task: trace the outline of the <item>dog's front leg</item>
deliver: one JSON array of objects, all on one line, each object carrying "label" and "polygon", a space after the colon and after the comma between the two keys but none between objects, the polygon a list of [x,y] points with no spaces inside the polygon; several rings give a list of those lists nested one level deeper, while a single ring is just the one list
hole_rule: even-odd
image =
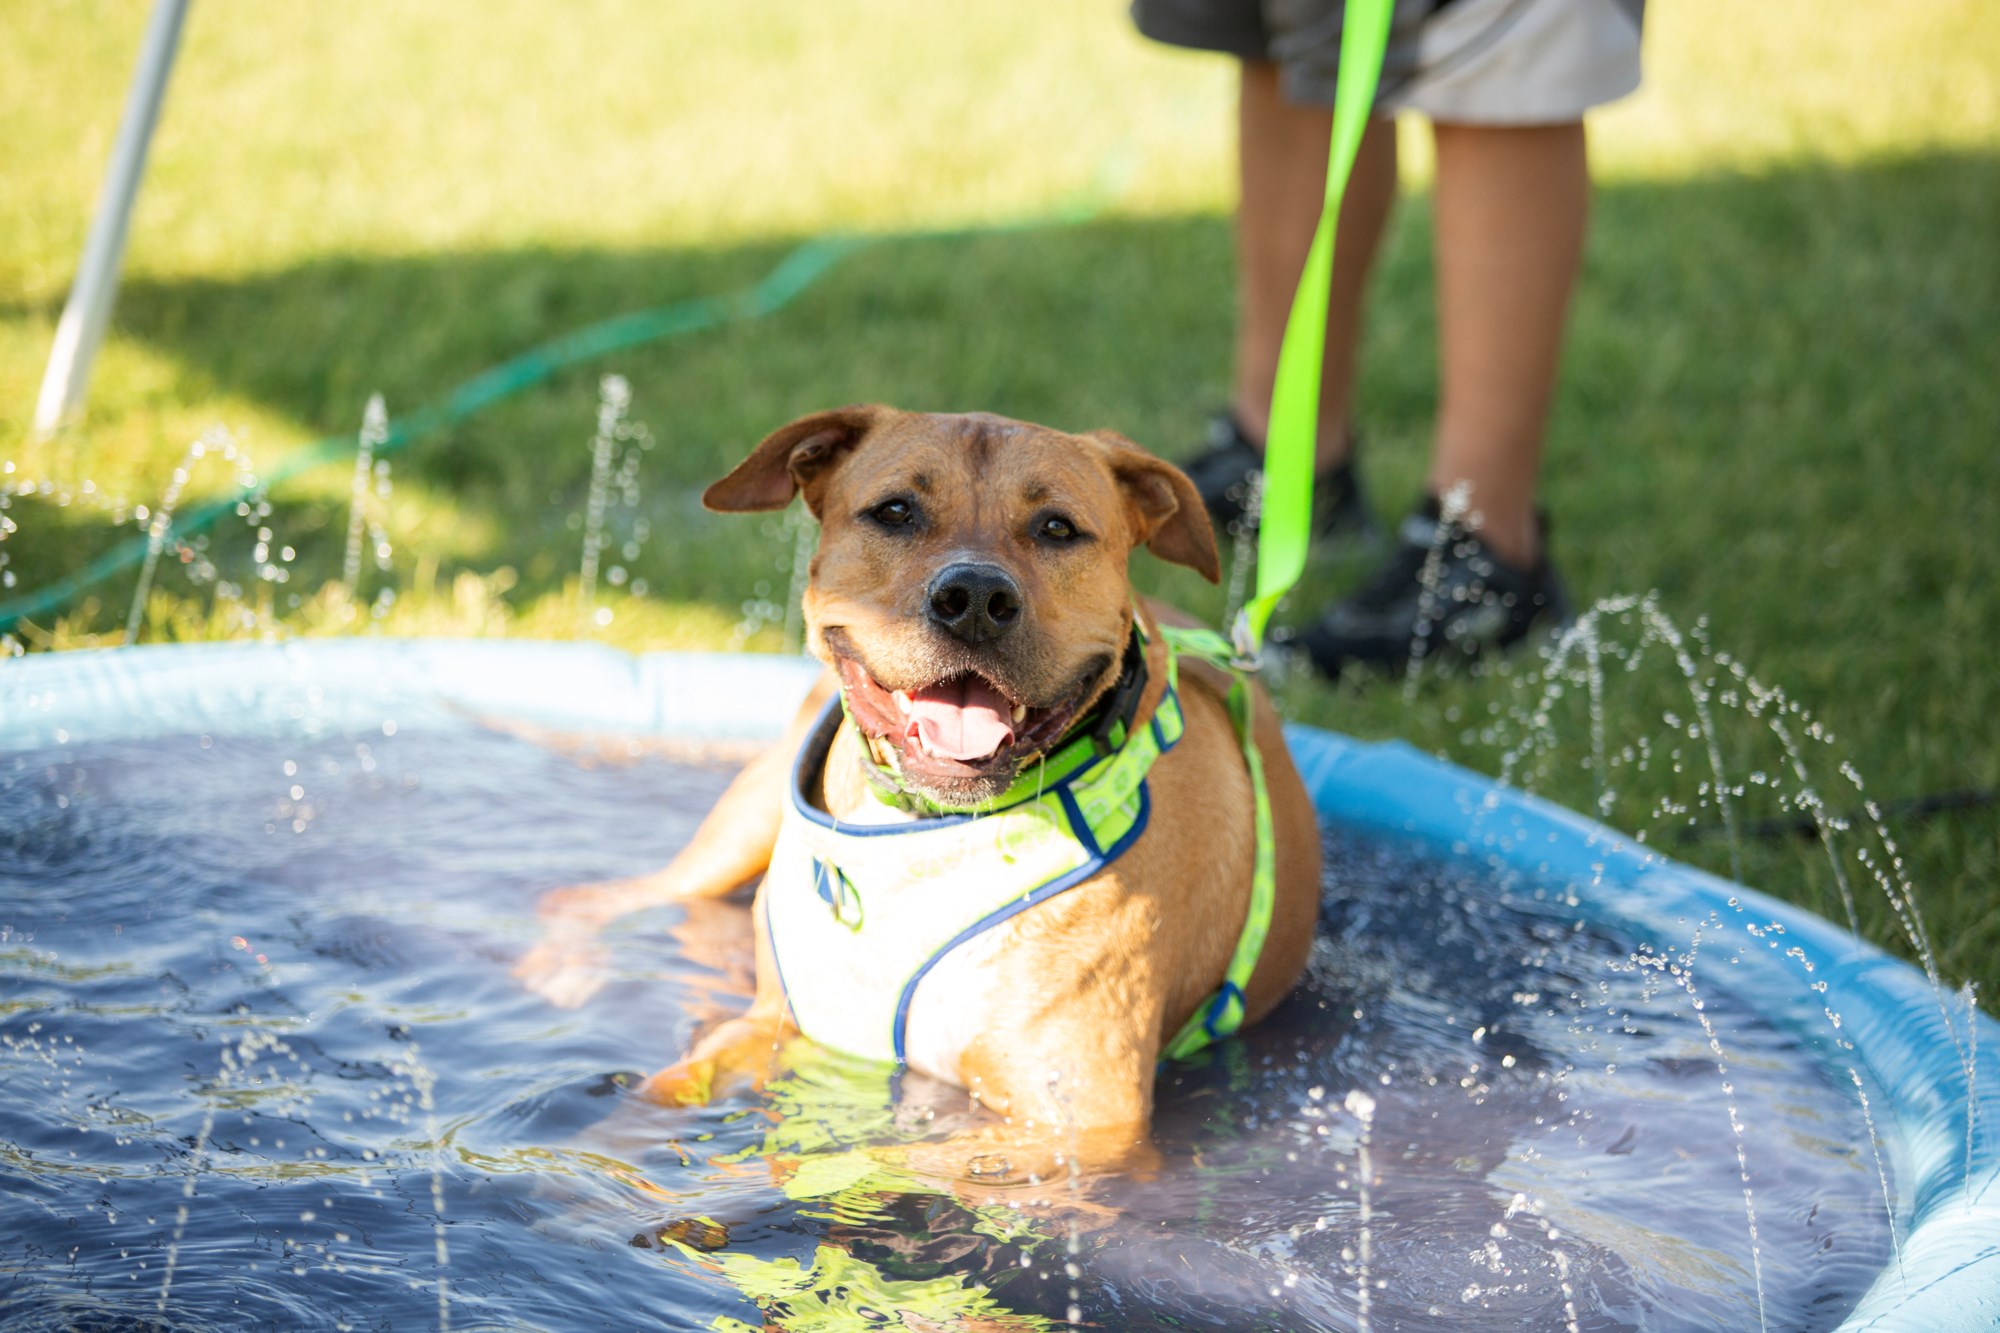
[{"label": "dog's front leg", "polygon": [[606,952],[599,938],[604,926],[628,914],[678,901],[721,897],[760,877],[767,869],[776,840],[792,763],[812,724],[837,683],[829,673],[814,686],[782,739],[736,774],[687,845],[661,870],[627,879],[555,889],[543,895],[535,907],[545,934],[517,963],[513,972],[529,989],[563,1008],[577,1007],[603,986]]},{"label": "dog's front leg", "polygon": [[637,1090],[642,1097],[666,1105],[697,1105],[707,1103],[729,1085],[745,1081],[759,1088],[783,1067],[785,1050],[801,1036],[792,1016],[769,939],[760,895],[752,913],[756,968],[756,993],[748,1010],[703,1034],[685,1057],[647,1079]]},{"label": "dog's front leg", "polygon": [[641,1096],[666,1105],[703,1105],[729,1084],[743,1080],[758,1088],[780,1068],[784,1047],[799,1036],[781,1006],[774,1011],[754,1009],[742,1016],[722,1023],[701,1039],[685,1058],[649,1077],[637,1090]]},{"label": "dog's front leg", "polygon": [[1135,1034],[1102,1033],[1088,1045],[1079,1045],[1067,1025],[1063,1031],[978,1039],[960,1060],[960,1073],[975,1098],[1002,1121],[899,1151],[904,1165],[972,1200],[1020,1203],[1027,1195],[1063,1203],[1056,1191],[1102,1175],[1151,1172],[1161,1161],[1149,1134],[1155,1052]]}]

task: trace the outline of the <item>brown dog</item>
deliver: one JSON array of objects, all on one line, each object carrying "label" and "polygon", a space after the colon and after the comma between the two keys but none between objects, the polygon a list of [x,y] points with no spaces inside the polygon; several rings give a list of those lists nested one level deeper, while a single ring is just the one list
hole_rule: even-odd
[{"label": "brown dog", "polygon": [[[952,915],[957,894],[1002,901],[1016,890],[987,884],[1019,850],[977,818],[935,818],[938,810],[989,810],[1070,737],[1119,713],[1128,738],[1178,714],[1180,734],[1152,762],[1126,810],[1124,846],[1075,870],[1053,895],[1013,901],[901,983],[893,1050],[913,1068],[965,1088],[1002,1123],[924,1150],[920,1163],[939,1174],[1044,1178],[1062,1161],[1101,1171],[1145,1159],[1155,1068],[1173,1035],[1217,993],[1247,919],[1256,850],[1252,777],[1225,702],[1228,674],[1184,657],[1174,698],[1161,626],[1171,613],[1134,602],[1126,561],[1138,545],[1217,580],[1216,544],[1198,496],[1183,473],[1110,431],[1075,436],[988,415],[928,415],[860,405],[808,416],[779,429],[703,498],[717,512],[779,510],[800,493],[823,527],[804,604],[810,650],[832,668],[781,745],[740,773],[686,849],[656,876],[550,895],[542,910],[573,946],[605,919],[654,904],[722,895],[770,871],[756,902],[756,996],[748,1012],[713,1029],[685,1059],[646,1084],[660,1100],[703,1100],[721,1079],[760,1076],[792,1035],[858,1032],[861,1046],[886,1033],[860,997],[872,968],[907,971],[900,930],[946,932],[980,903]],[[1319,892],[1320,850],[1313,809],[1286,751],[1275,712],[1258,690],[1252,730],[1269,786],[1276,891],[1268,933],[1241,1001],[1246,1023],[1267,1013],[1294,983],[1310,951]],[[926,830],[955,848],[897,899],[826,864],[820,844],[787,853],[789,819],[806,838],[857,836],[858,855],[897,858],[896,844],[869,834]],[[838,947],[864,918],[887,944],[840,961]],[[549,953],[523,966],[550,989]],[[838,687],[845,716],[822,709]]]}]

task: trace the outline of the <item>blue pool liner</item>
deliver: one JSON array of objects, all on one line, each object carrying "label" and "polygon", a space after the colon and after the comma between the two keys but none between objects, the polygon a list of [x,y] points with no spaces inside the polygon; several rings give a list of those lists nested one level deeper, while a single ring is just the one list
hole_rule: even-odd
[{"label": "blue pool liner", "polygon": [[[1412,840],[1445,855],[1480,858],[1515,869],[1527,883],[1575,898],[1578,914],[1655,951],[1683,951],[1700,923],[1781,925],[1727,971],[1727,990],[1825,1055],[1840,1080],[1851,1062],[1867,1084],[1884,1159],[1890,1162],[1901,1251],[1840,1327],[1843,1332],[1951,1333],[2000,1327],[2000,1147],[1990,1127],[2000,1120],[2000,1092],[1990,1078],[1967,1079],[1964,1046],[2000,1056],[2000,1022],[1972,1016],[1918,971],[1804,909],[1668,860],[1614,829],[1396,742],[1366,743],[1301,725],[1286,734],[1307,787],[1328,825]],[[776,738],[820,669],[808,660],[760,654],[625,653],[598,645],[523,641],[359,638],[263,644],[191,644],[32,656],[0,664],[0,750],[18,751],[180,735],[265,736],[364,734],[503,723],[567,732],[743,747]],[[1824,1009],[1832,1008],[1853,1051],[1835,1051]],[[1810,975],[1786,950],[1796,948],[1815,965]]]}]

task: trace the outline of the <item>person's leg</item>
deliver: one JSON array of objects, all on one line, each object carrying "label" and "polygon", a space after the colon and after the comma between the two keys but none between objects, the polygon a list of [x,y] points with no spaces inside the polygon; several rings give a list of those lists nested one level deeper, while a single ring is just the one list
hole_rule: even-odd
[{"label": "person's leg", "polygon": [[1584,129],[1580,122],[1523,128],[1436,123],[1435,261],[1440,333],[1441,398],[1429,485],[1437,495],[1464,484],[1479,535],[1499,559],[1526,571],[1540,559],[1535,492],[1549,407],[1557,375],[1569,298],[1580,264],[1590,194]]},{"label": "person's leg", "polygon": [[1399,669],[1411,661],[1473,656],[1519,643],[1539,626],[1562,621],[1568,608],[1560,582],[1542,556],[1534,499],[1545,425],[1559,361],[1569,295],[1579,264],[1589,195],[1582,126],[1577,123],[1522,128],[1443,123],[1436,125],[1435,250],[1440,331],[1441,399],[1429,486],[1441,498],[1462,485],[1468,493],[1465,523],[1481,539],[1478,545],[1444,539],[1451,533],[1414,515],[1403,527],[1402,543],[1377,572],[1298,637],[1319,669],[1338,677],[1352,662]]},{"label": "person's leg", "polygon": [[[1238,313],[1233,409],[1244,432],[1260,449],[1268,428],[1271,391],[1286,319],[1323,203],[1331,117],[1327,108],[1295,104],[1283,98],[1276,64],[1244,60],[1241,69],[1239,114]],[[1343,459],[1366,279],[1396,195],[1397,166],[1394,121],[1377,119],[1368,126],[1342,203],[1331,288],[1321,399],[1318,462],[1322,469]]]}]

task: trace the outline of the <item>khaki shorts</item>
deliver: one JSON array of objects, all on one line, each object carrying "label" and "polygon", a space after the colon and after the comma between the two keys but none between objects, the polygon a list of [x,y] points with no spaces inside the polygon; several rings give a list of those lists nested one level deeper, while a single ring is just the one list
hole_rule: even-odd
[{"label": "khaki shorts", "polygon": [[[1511,125],[1558,123],[1579,119],[1586,110],[1630,94],[1640,82],[1640,45],[1644,0],[1397,0],[1376,107],[1383,115],[1410,109],[1447,122]],[[1142,34],[1165,43],[1276,63],[1285,97],[1303,104],[1332,105],[1345,7],[1342,0],[1132,0],[1133,17]]]}]

